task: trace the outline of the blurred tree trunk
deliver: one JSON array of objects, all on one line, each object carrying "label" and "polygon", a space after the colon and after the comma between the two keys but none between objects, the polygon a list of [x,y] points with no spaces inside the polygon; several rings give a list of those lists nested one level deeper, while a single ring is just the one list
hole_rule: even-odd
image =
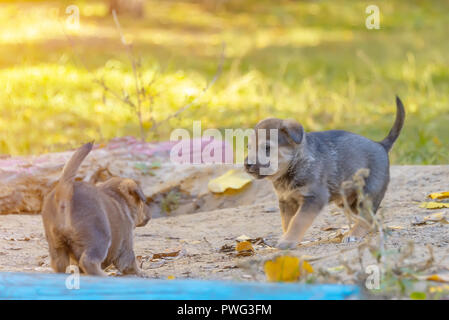
[{"label": "blurred tree trunk", "polygon": [[115,10],[117,14],[127,14],[140,18],[144,16],[144,0],[109,0],[109,11],[111,14],[113,10]]}]

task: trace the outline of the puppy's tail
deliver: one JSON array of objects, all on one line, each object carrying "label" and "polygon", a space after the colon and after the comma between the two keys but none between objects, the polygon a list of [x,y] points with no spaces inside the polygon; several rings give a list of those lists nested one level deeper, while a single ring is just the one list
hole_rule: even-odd
[{"label": "puppy's tail", "polygon": [[379,143],[385,148],[385,149],[388,153],[389,152],[400,133],[404,123],[405,117],[405,110],[402,102],[398,96],[396,96],[396,107],[397,105],[396,118],[394,124],[389,133],[387,137]]},{"label": "puppy's tail", "polygon": [[93,141],[85,144],[75,151],[75,152],[69,161],[65,165],[61,176],[59,182],[60,184],[69,183],[73,182],[77,173],[78,169],[82,162],[92,149],[93,147]]}]

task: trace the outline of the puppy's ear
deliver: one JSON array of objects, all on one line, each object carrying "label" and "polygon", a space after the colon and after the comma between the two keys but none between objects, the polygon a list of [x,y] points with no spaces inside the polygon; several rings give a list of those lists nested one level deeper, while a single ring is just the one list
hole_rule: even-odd
[{"label": "puppy's ear", "polygon": [[301,124],[292,119],[285,119],[287,120],[283,120],[280,129],[281,133],[285,135],[287,139],[290,143],[299,144],[302,142],[304,135],[304,129]]},{"label": "puppy's ear", "polygon": [[143,202],[146,203],[147,199],[138,185],[135,181],[130,179],[125,179],[127,180],[124,180],[120,183],[119,188],[120,192],[126,196],[129,195],[136,197]]}]

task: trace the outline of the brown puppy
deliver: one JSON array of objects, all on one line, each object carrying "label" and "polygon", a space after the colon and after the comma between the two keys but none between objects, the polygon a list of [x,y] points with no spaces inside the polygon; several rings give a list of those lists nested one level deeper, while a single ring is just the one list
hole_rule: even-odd
[{"label": "brown puppy", "polygon": [[150,219],[151,215],[142,191],[135,181],[129,179],[114,177],[103,183],[96,185],[80,181],[75,181],[75,176],[80,165],[93,147],[93,143],[87,143],[77,150],[64,168],[60,180],[52,191],[45,197],[42,214],[45,232],[49,247],[52,268],[56,272],[66,272],[66,268],[71,264],[78,264],[84,272],[91,275],[107,275],[101,270],[113,264],[121,273],[143,275],[137,264],[133,248],[133,229],[138,226],[145,226]]}]

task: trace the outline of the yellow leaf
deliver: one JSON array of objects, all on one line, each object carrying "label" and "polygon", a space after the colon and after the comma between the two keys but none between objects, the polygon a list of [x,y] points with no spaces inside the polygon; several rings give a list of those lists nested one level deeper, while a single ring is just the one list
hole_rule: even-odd
[{"label": "yellow leaf", "polygon": [[242,170],[231,169],[227,172],[221,176],[210,181],[209,180],[208,186],[209,190],[215,193],[222,193],[229,189],[233,189],[238,190],[242,188],[247,184],[251,182],[254,179],[250,175]]},{"label": "yellow leaf", "polygon": [[391,225],[386,227],[391,230],[401,230],[405,228],[401,226]]},{"label": "yellow leaf", "polygon": [[429,287],[429,292],[432,293],[437,293],[435,292],[441,293],[445,291],[449,291],[449,285],[443,285],[441,286],[433,286]]},{"label": "yellow leaf", "polygon": [[422,202],[419,207],[429,209],[434,209],[449,208],[449,203],[431,202]]},{"label": "yellow leaf", "polygon": [[427,216],[423,218],[425,220],[438,221],[444,218],[444,213],[442,212],[438,212],[440,213],[437,213]]},{"label": "yellow leaf", "polygon": [[427,277],[427,280],[431,281],[435,281],[439,282],[441,281],[440,277],[436,274],[432,275],[431,275]]},{"label": "yellow leaf", "polygon": [[346,269],[345,268],[343,265],[339,265],[339,266],[327,268],[327,271],[332,272],[340,272]]},{"label": "yellow leaf", "polygon": [[236,251],[240,252],[243,251],[254,251],[254,249],[252,245],[249,241],[244,241],[237,243],[236,247]]},{"label": "yellow leaf", "polygon": [[416,279],[423,281],[424,280],[438,282],[445,283],[449,283],[449,274],[447,273],[442,273],[440,274],[422,275],[416,276]]},{"label": "yellow leaf", "polygon": [[[302,261],[296,257],[290,256],[280,256],[273,260],[266,261],[264,268],[266,276],[268,281],[289,282],[293,282],[298,280],[301,275],[301,270],[306,273],[313,273],[314,271],[313,267],[306,261]],[[302,268],[299,268],[301,264]]]},{"label": "yellow leaf", "polygon": [[427,197],[429,197],[434,200],[437,199],[439,200],[449,198],[449,191],[444,191],[446,192],[440,192],[428,194],[430,195]]},{"label": "yellow leaf", "polygon": [[421,225],[437,223],[437,222],[443,224],[449,224],[449,221],[446,220],[443,212],[441,212],[430,215],[423,217],[425,218],[415,217],[415,219],[412,223],[412,225]]},{"label": "yellow leaf", "polygon": [[170,280],[174,280],[175,278],[175,276],[171,275],[167,276],[167,279]]},{"label": "yellow leaf", "polygon": [[299,265],[300,261],[297,257],[287,256],[279,256],[274,261],[270,260],[265,262],[264,267],[265,272],[268,281],[276,282],[293,282],[298,280],[300,275]]},{"label": "yellow leaf", "polygon": [[444,282],[449,282],[449,277],[446,275],[442,275],[434,274],[427,277],[426,280],[430,281],[441,282],[446,283]]},{"label": "yellow leaf", "polygon": [[314,271],[313,267],[306,261],[303,261],[303,265],[302,266],[303,270],[304,270],[308,273],[313,273]]},{"label": "yellow leaf", "polygon": [[432,293],[441,292],[443,291],[442,288],[434,286],[430,286],[432,287],[429,287],[429,292]]}]

